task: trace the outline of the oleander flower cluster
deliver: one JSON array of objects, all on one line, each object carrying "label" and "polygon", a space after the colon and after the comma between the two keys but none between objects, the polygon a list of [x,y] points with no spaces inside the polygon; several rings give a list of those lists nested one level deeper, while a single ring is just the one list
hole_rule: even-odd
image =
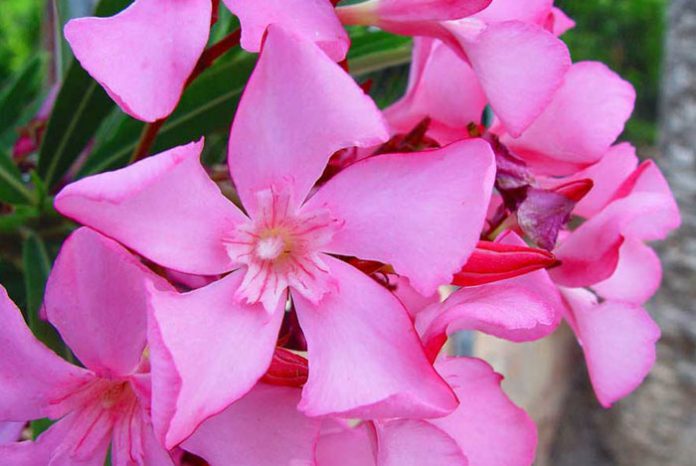
[{"label": "oleander flower cluster", "polygon": [[[0,463],[16,465],[103,465],[108,454],[113,466],[140,465],[468,465],[497,466],[533,464],[537,443],[535,423],[501,390],[501,377],[481,358],[447,356],[443,349],[450,334],[469,329],[516,342],[543,339],[565,322],[577,336],[598,402],[607,407],[636,389],[653,365],[659,330],[643,306],[660,285],[660,261],[647,242],[662,239],[680,224],[679,212],[665,180],[653,161],[639,161],[631,144],[617,142],[635,102],[633,87],[600,62],[573,62],[560,36],[575,24],[548,0],[370,0],[341,6],[328,0],[224,0],[224,5],[240,19],[242,48],[259,56],[230,128],[227,158],[232,189],[222,190],[201,161],[204,138],[148,157],[126,167],[71,182],[54,198],[57,211],[81,225],[64,243],[47,282],[42,312],[75,355],[69,362],[34,339],[17,308],[1,288]],[[166,118],[174,109],[207,44],[216,0],[138,0],[112,18],[76,18],[64,30],[76,58],[128,115],[150,123]],[[402,99],[381,111],[348,71],[350,43],[345,26],[371,26],[414,39],[408,87]],[[51,418],[53,425],[35,440],[18,440],[26,421]]]}]

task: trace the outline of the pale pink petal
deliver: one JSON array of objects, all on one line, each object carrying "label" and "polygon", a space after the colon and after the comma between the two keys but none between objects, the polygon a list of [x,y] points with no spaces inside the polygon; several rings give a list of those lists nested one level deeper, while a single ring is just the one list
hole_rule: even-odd
[{"label": "pale pink petal", "polygon": [[456,406],[456,400],[447,386],[435,373],[425,356],[421,344],[405,309],[389,291],[350,265],[328,256],[324,259],[338,283],[340,290],[326,296],[317,307],[301,296],[293,295],[299,320],[308,344],[309,378],[304,388],[300,409],[311,416],[334,414],[351,417],[371,418],[390,417],[428,417],[446,414]]},{"label": "pale pink petal", "polygon": [[201,424],[194,434],[182,444],[183,448],[203,458],[212,466],[243,465],[266,466],[289,465],[307,465],[314,464],[314,451],[318,438],[321,421],[315,418],[309,418],[297,410],[297,404],[300,399],[300,389],[259,384],[245,396],[220,413]]},{"label": "pale pink petal", "polygon": [[91,376],[88,372],[68,363],[47,348],[34,337],[25,323],[21,312],[10,299],[5,289],[0,285],[0,344],[3,354],[0,361],[0,421],[23,421],[49,417],[55,417],[65,414],[57,402],[90,380]]},{"label": "pale pink petal", "polygon": [[[392,130],[398,133],[408,133],[427,116],[432,120],[428,129],[428,135],[443,144],[465,137],[467,124],[480,122],[487,99],[472,68],[448,46],[441,42],[428,39],[417,38],[414,53],[422,53],[420,44],[424,42],[432,43],[419,72],[415,73],[417,77],[405,97],[385,110],[384,114]],[[411,69],[412,76],[416,70],[414,64]]]},{"label": "pale pink petal", "polygon": [[633,87],[604,65],[598,62],[581,62],[573,65],[566,75],[565,81],[543,113],[517,138],[505,137],[501,140],[514,152],[542,173],[567,174],[597,162],[609,149],[621,132],[634,107],[635,93]]},{"label": "pale pink petal", "polygon": [[115,16],[108,18],[81,18],[70,21],[65,28],[65,36],[72,48],[73,52],[84,68],[98,81],[125,112],[138,119],[151,122],[168,116],[177,105],[185,84],[207,43],[211,17],[211,0],[136,0],[131,6]]},{"label": "pale pink petal", "polygon": [[588,286],[609,278],[617,267],[619,256],[619,250],[625,239],[630,238],[648,241],[662,239],[680,224],[679,211],[665,179],[652,161],[646,161],[632,174],[616,192],[612,201],[599,213],[584,223],[564,239],[554,252],[562,265],[549,271],[556,283],[571,287]]},{"label": "pale pink petal", "polygon": [[171,149],[122,169],[92,176],[68,185],[56,196],[55,207],[61,213],[101,232],[163,266],[193,274],[215,274],[229,271],[234,265],[228,255],[222,240],[241,222],[246,221],[246,217],[222,195],[218,187],[208,176],[200,161],[200,155],[203,145],[202,141]]},{"label": "pale pink petal", "polygon": [[242,97],[231,131],[228,157],[231,172],[244,205],[253,216],[256,205],[256,192],[276,185],[289,186],[295,207],[302,202],[312,186],[321,175],[331,155],[341,148],[355,146],[373,146],[389,138],[382,116],[374,103],[346,73],[321,50],[306,39],[271,25],[259,61]]},{"label": "pale pink petal", "polygon": [[487,8],[475,15],[476,18],[488,22],[498,22],[515,20],[539,25],[543,25],[552,9],[553,4],[553,0],[494,0]]},{"label": "pale pink petal", "polygon": [[609,278],[591,286],[603,299],[626,302],[637,304],[643,304],[651,298],[659,287],[662,276],[662,270],[659,257],[651,248],[639,240],[626,239],[619,250],[619,260],[615,271]]},{"label": "pale pink petal", "polygon": [[437,370],[451,385],[460,400],[460,406],[451,414],[445,417],[429,421],[455,439],[472,465],[499,466],[522,466],[531,465],[534,461],[537,442],[537,431],[536,427],[525,411],[513,404],[500,387],[502,379],[486,362],[477,359],[461,358],[447,358],[436,363]]},{"label": "pale pink petal", "polygon": [[270,364],[283,315],[284,299],[273,313],[267,313],[261,304],[249,305],[241,303],[235,296],[244,275],[238,271],[208,286],[183,294],[153,291],[151,299],[153,314],[148,334],[152,352],[153,416],[155,427],[170,448],[187,438],[202,421],[219,412],[249,391],[266,370]]},{"label": "pale pink petal", "polygon": [[65,241],[47,283],[45,301],[45,308],[49,321],[56,327],[67,344],[84,365],[102,376],[122,376],[131,373],[140,362],[146,343],[148,294],[146,288],[146,281],[152,283],[162,289],[173,289],[167,282],[150,271],[125,249],[117,243],[87,228],[80,228]]},{"label": "pale pink petal", "polygon": [[582,347],[590,376],[597,398],[604,407],[609,407],[616,401],[626,396],[640,384],[653,366],[655,359],[655,345],[660,336],[660,330],[647,312],[641,306],[610,301],[598,304],[590,293],[582,289],[564,290],[566,299],[570,305],[572,314],[572,326]]},{"label": "pale pink petal", "polygon": [[348,35],[335,14],[333,6],[330,0],[224,0],[225,4],[240,20],[242,31],[241,46],[252,53],[260,51],[265,31],[270,24],[274,24],[289,32],[302,36],[316,43],[334,61],[344,60],[350,44]]},{"label": "pale pink petal", "polygon": [[373,423],[365,422],[353,428],[345,426],[340,429],[326,429],[322,424],[322,430],[317,447],[316,456],[317,466],[377,466],[376,459],[376,438]]},{"label": "pale pink petal", "polygon": [[307,203],[314,208],[325,207],[345,223],[325,248],[328,252],[384,262],[392,265],[398,274],[406,276],[416,290],[425,295],[432,294],[439,285],[449,283],[453,274],[459,270],[475,247],[485,220],[486,210],[491,193],[495,170],[495,164],[490,146],[482,140],[469,140],[455,143],[441,149],[418,153],[390,154],[373,157],[359,162],[342,171],[319,190]]},{"label": "pale pink petal", "polygon": [[17,442],[20,438],[22,432],[27,424],[26,422],[21,421],[19,422],[0,422],[0,445],[10,443]]},{"label": "pale pink petal", "polygon": [[488,25],[469,22],[445,23],[448,30],[454,36],[465,53],[476,74],[494,112],[511,135],[518,136],[543,112],[563,82],[564,77],[570,65],[570,57],[566,45],[540,26],[516,21],[507,21]]},{"label": "pale pink petal", "polygon": [[455,440],[442,429],[424,420],[395,420],[377,424],[376,430],[378,441],[378,458],[377,465],[382,466],[465,466],[469,464],[462,450]]}]

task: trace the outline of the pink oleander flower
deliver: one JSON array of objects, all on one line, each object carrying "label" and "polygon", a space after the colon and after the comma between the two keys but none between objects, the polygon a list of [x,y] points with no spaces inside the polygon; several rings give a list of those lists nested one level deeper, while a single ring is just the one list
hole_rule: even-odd
[{"label": "pink oleander flower", "polygon": [[[444,72],[430,75],[441,88],[436,90],[451,99],[445,106],[456,109],[460,99],[469,99],[482,104],[489,103],[510,134],[518,137],[542,113],[563,81],[570,64],[570,57],[566,45],[543,27],[552,11],[552,1],[522,2],[502,1],[438,2],[373,0],[336,9],[343,23],[375,25],[389,32],[419,37],[415,48],[409,89],[413,91],[418,85],[418,73],[424,72],[431,46],[442,41],[460,62]],[[465,69],[476,82],[467,87],[462,81],[454,88],[448,86],[450,72]],[[406,8],[411,3],[428,4],[426,8]],[[465,15],[462,8],[467,6],[475,7]],[[460,105],[454,116],[466,110]],[[481,115],[480,111],[475,117],[477,122]]]},{"label": "pink oleander flower", "polygon": [[0,361],[0,421],[18,421],[49,418],[57,421],[34,441],[0,444],[0,456],[3,464],[35,466],[52,465],[102,465],[111,444],[111,461],[114,466],[139,465],[174,465],[173,461],[156,439],[150,417],[150,377],[148,361],[143,355],[146,344],[147,296],[146,283],[167,290],[168,284],[148,270],[121,246],[91,230],[83,228],[73,233],[65,242],[48,281],[44,304],[47,317],[85,368],[67,363],[35,339],[24,323],[21,313],[10,300],[4,289],[0,288],[0,312],[3,324],[0,328],[3,356]]},{"label": "pink oleander flower", "polygon": [[462,358],[447,358],[436,362],[436,369],[450,383],[460,400],[459,408],[447,416],[435,419],[395,419],[364,422],[355,427],[349,427],[344,424],[325,421],[317,447],[317,466],[404,466],[413,465],[454,466],[477,465],[494,466],[498,465],[521,466],[531,465],[534,459],[537,441],[536,427],[526,413],[511,402],[500,388],[501,376],[495,373],[488,364],[478,359]]},{"label": "pink oleander flower", "polygon": [[443,416],[456,407],[456,397],[431,367],[404,307],[388,290],[339,258],[352,256],[389,264],[423,294],[432,294],[441,283],[449,283],[474,250],[483,224],[493,181],[494,160],[489,146],[481,140],[463,141],[437,150],[407,154],[383,154],[352,164],[314,191],[331,155],[342,148],[372,146],[389,138],[379,110],[350,77],[317,46],[299,36],[271,26],[258,63],[240,103],[230,134],[229,166],[244,212],[223,196],[200,164],[201,142],[179,147],[120,170],[90,177],[68,186],[55,198],[58,211],[104,233],[163,266],[186,273],[208,275],[232,272],[220,280],[186,294],[153,292],[151,338],[153,377],[153,417],[169,448],[187,438],[199,423],[246,394],[269,367],[289,293],[308,345],[309,379],[303,390],[300,409],[310,416],[333,415],[370,418]]}]

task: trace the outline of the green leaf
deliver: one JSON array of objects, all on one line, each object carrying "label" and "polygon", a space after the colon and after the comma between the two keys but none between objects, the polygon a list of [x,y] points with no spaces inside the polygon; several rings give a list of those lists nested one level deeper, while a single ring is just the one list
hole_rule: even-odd
[{"label": "green leaf", "polygon": [[51,268],[52,262],[42,238],[31,231],[26,237],[23,244],[22,253],[25,280],[27,320],[30,328],[36,337],[58,353],[62,353],[64,348],[60,339],[54,328],[39,315],[43,299],[46,282]]},{"label": "green leaf", "polygon": [[0,131],[4,131],[13,128],[22,114],[22,110],[32,102],[40,90],[43,59],[42,55],[35,55],[23,68],[0,92]]},{"label": "green leaf", "polygon": [[27,187],[22,180],[20,172],[13,162],[9,155],[0,150],[0,201],[11,204],[31,204],[35,202],[35,196]]},{"label": "green leaf", "polygon": [[[175,146],[180,145],[221,130],[226,131],[231,123],[237,104],[255,63],[257,56],[237,50],[221,59],[194,81],[184,94],[176,110],[165,123],[159,133],[151,153],[159,152]],[[124,116],[114,132],[112,137],[106,140],[94,150],[80,171],[78,176],[85,176],[125,165],[136,147],[144,127],[143,123]]]},{"label": "green leaf", "polygon": [[[90,77],[76,60],[70,66],[56,100],[39,153],[38,173],[50,188],[58,182],[85,148],[96,132],[104,118],[108,115],[115,105],[98,83]],[[131,2],[127,0],[102,0],[96,10],[96,16],[109,16],[121,10]]]},{"label": "green leaf", "polygon": [[31,427],[32,439],[35,440],[37,439],[39,435],[46,431],[50,427],[55,423],[51,419],[45,418],[40,419],[36,420],[30,422]]},{"label": "green leaf", "polygon": [[[222,58],[196,80],[185,93],[177,109],[162,127],[150,153],[156,153],[212,134],[219,130],[227,131],[229,127],[241,94],[254,66],[256,56],[236,50]],[[410,58],[411,42],[409,38],[395,36],[378,31],[374,32],[357,28],[352,31],[356,34],[349,58],[352,72],[357,75],[407,62]],[[102,138],[78,174],[81,177],[124,166],[137,146],[145,124],[123,115],[110,131],[111,137]]]}]

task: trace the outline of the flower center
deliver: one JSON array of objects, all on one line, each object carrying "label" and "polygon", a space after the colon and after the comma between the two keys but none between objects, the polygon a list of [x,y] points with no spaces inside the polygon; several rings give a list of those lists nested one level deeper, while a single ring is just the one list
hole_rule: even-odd
[{"label": "flower center", "polygon": [[235,262],[247,266],[243,281],[237,295],[250,304],[261,302],[269,313],[274,311],[282,297],[285,290],[289,287],[299,292],[311,301],[318,301],[330,288],[332,281],[328,275],[328,270],[321,258],[321,250],[331,239],[339,224],[327,210],[306,211],[301,208],[293,208],[288,194],[273,188],[257,192],[257,206],[252,219],[234,230],[225,242],[228,253]]}]

